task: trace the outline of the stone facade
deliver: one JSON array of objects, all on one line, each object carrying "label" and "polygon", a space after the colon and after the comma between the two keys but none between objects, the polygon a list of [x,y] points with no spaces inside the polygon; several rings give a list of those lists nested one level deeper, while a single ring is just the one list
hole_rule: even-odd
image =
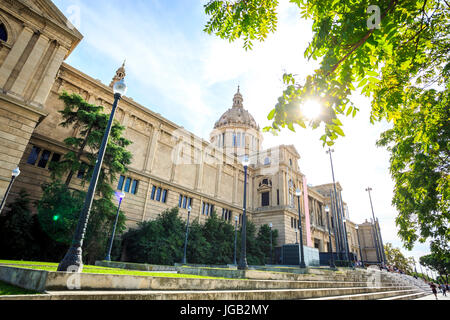
[{"label": "stone facade", "polygon": [[[123,97],[119,104],[115,118],[126,128],[124,136],[134,143],[127,148],[133,155],[133,160],[126,175],[117,178],[126,195],[121,208],[126,214],[128,227],[133,227],[139,222],[154,218],[165,209],[179,206],[181,216],[186,219],[188,205],[192,206],[191,217],[204,223],[213,210],[221,217],[233,223],[236,216],[241,224],[244,183],[244,170],[241,160],[242,155],[249,155],[247,195],[247,217],[258,226],[271,223],[279,232],[278,246],[295,243],[298,227],[302,227],[304,245],[322,251],[329,251],[328,223],[330,227],[332,251],[336,251],[335,238],[336,213],[342,211],[347,219],[347,232],[350,251],[357,253],[356,225],[349,220],[348,211],[340,196],[342,189],[338,182],[338,205],[340,209],[336,212],[330,184],[313,187],[308,185],[298,163],[300,155],[293,145],[282,145],[264,150],[259,126],[244,108],[243,97],[239,88],[232,101],[232,107],[215,123],[208,141],[198,137],[129,97]],[[57,98],[63,91],[79,94],[89,103],[103,106],[108,114],[112,108],[113,98],[112,83],[126,74],[124,65],[119,69],[110,85],[106,85],[63,62],[82,38],[76,29],[68,27],[67,20],[50,1],[0,0],[0,22],[7,27],[8,39],[0,42],[0,86],[3,90],[0,96],[0,192],[2,196],[10,180],[11,170],[18,166],[22,172],[14,184],[9,201],[22,189],[27,189],[34,201],[41,197],[41,184],[50,178],[48,167],[51,161],[58,161],[68,150],[63,141],[66,137],[77,135],[76,129],[59,127],[61,120],[59,112],[63,107],[63,102]],[[70,188],[83,188],[80,179],[74,176]],[[327,205],[333,209],[328,222],[324,209]],[[298,218],[301,211],[301,224]]]}]

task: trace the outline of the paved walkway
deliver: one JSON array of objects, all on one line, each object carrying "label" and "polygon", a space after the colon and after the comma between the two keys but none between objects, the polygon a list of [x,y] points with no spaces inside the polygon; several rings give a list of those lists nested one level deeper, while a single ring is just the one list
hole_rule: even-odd
[{"label": "paved walkway", "polygon": [[[439,291],[437,295],[438,301],[445,300],[450,300],[450,293],[448,292],[447,291],[447,296],[443,296]],[[436,296],[435,298],[434,294],[432,294],[428,295],[414,300],[436,300]]]}]

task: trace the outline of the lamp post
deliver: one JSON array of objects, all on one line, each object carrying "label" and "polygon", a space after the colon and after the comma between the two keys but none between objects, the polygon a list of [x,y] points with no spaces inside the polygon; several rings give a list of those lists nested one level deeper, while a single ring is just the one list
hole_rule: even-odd
[{"label": "lamp post", "polygon": [[328,205],[326,205],[325,208],[326,216],[327,220],[327,224],[329,239],[329,244],[330,262],[330,269],[335,269],[334,257],[333,255],[332,244],[331,235],[329,217],[329,212],[330,210]]},{"label": "lamp post", "polygon": [[360,258],[361,263],[361,267],[365,266],[364,265],[364,262],[362,254],[360,242],[359,235],[359,228],[356,224],[355,228],[357,233],[358,243]]},{"label": "lamp post", "polygon": [[385,264],[385,259],[383,254],[384,250],[383,244],[381,243],[382,248],[379,248],[380,243],[378,240],[378,234],[377,221],[375,218],[372,202],[371,197],[370,191],[373,189],[369,187],[364,190],[368,192],[369,196],[373,220],[374,226],[373,224],[374,231],[374,235],[375,247],[377,255],[377,258],[379,262]]},{"label": "lamp post", "polygon": [[272,227],[273,227],[272,223],[269,224],[270,232],[270,264],[274,263],[273,262],[273,256],[272,241]]},{"label": "lamp post", "polygon": [[344,244],[341,242],[343,241],[342,234],[342,230],[343,228],[341,224],[341,217],[338,204],[338,198],[335,181],[333,164],[332,159],[332,152],[334,152],[334,149],[329,148],[326,152],[330,156],[330,160],[332,175],[335,199],[335,205],[337,221],[336,222],[337,227],[340,246],[339,251],[339,256],[340,254]]},{"label": "lamp post", "polygon": [[249,159],[247,155],[244,155],[242,162],[244,169],[244,185],[243,206],[242,227],[242,236],[241,255],[238,267],[238,269],[243,270],[249,269],[248,268],[246,256],[246,200],[247,178],[247,170],[249,163]]},{"label": "lamp post", "polygon": [[4,207],[6,202],[6,198],[7,198],[13,183],[16,177],[20,174],[20,170],[18,166],[17,168],[12,171],[12,176],[6,191],[1,203],[0,208],[0,215]]},{"label": "lamp post", "polygon": [[302,221],[300,209],[300,200],[301,190],[298,188],[297,188],[295,193],[297,197],[298,203],[298,210],[299,222],[298,226],[300,233],[299,237],[300,239],[300,244],[299,242],[300,250],[300,268],[306,268],[306,266],[304,260],[304,250],[303,245],[302,226]]},{"label": "lamp post", "polygon": [[236,260],[237,256],[237,228],[238,216],[235,216],[234,221],[235,219],[235,230],[234,253],[234,265],[237,265],[237,258]]},{"label": "lamp post", "polygon": [[344,242],[346,255],[346,259],[348,263],[348,264],[352,264],[351,263],[349,256],[348,236],[346,226],[346,220],[344,217],[343,222],[343,224],[345,240]]},{"label": "lamp post", "polygon": [[118,220],[120,209],[121,204],[123,199],[125,196],[126,195],[122,192],[117,192],[116,194],[119,200],[118,208],[117,211],[114,225],[111,237],[109,243],[108,250],[107,254],[105,258],[106,261],[111,261],[111,257],[110,256],[112,248],[114,238],[115,234],[116,227]]},{"label": "lamp post", "polygon": [[57,271],[64,271],[81,272],[83,268],[82,255],[82,247],[91,208],[93,200],[105,153],[109,136],[117,107],[119,101],[126,92],[127,88],[123,78],[121,80],[115,83],[113,88],[114,92],[114,101],[109,119],[98,154],[98,157],[93,172],[88,190],[86,196],[83,208],[81,212],[72,242],[71,246],[58,266]]},{"label": "lamp post", "polygon": [[191,206],[188,207],[188,212],[187,221],[185,237],[184,250],[183,260],[182,263],[185,264],[186,264],[186,259],[187,245],[188,239],[189,225],[189,221],[191,209]]}]

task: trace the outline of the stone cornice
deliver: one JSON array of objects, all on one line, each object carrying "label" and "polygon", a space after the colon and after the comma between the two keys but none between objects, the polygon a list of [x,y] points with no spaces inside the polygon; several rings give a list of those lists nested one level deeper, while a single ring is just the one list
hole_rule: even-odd
[{"label": "stone cornice", "polygon": [[48,115],[48,113],[41,109],[27,104],[24,102],[8,95],[1,92],[0,93],[0,100],[3,100],[15,105],[16,105],[31,112],[39,115],[44,117]]}]

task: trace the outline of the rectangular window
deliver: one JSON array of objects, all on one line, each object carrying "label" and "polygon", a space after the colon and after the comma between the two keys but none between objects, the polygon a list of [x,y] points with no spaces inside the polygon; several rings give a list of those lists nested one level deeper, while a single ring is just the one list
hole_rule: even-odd
[{"label": "rectangular window", "polygon": [[37,166],[43,168],[45,168],[47,164],[51,154],[51,152],[47,150],[45,150],[43,151]]},{"label": "rectangular window", "polygon": [[162,193],[162,198],[161,202],[166,203],[167,195],[167,191],[165,188]]},{"label": "rectangular window", "polygon": [[[123,185],[125,180],[125,176],[121,175],[119,179],[117,190],[118,188],[118,190],[122,190],[123,189]],[[81,178],[79,177],[81,179],[84,175],[84,173],[85,169],[83,169],[81,176]],[[80,168],[79,174],[80,176],[80,173],[82,169]],[[81,167],[83,167],[83,163],[82,165]]]},{"label": "rectangular window", "polygon": [[156,187],[154,186],[152,187],[151,200],[154,200],[155,198]]},{"label": "rectangular window", "polygon": [[225,144],[225,133],[222,133],[222,148]]},{"label": "rectangular window", "polygon": [[159,187],[157,190],[156,195],[156,199],[154,200],[159,201],[160,201],[161,197],[161,193],[162,189]]},{"label": "rectangular window", "polygon": [[245,133],[242,133],[242,147],[245,147]]},{"label": "rectangular window", "polygon": [[241,146],[241,133],[238,133],[237,136],[237,146]]},{"label": "rectangular window", "polygon": [[56,163],[60,161],[61,157],[61,155],[57,153],[53,153],[53,155],[51,161],[52,163]]},{"label": "rectangular window", "polygon": [[187,206],[192,208],[192,198],[189,198],[188,204],[189,205]]},{"label": "rectangular window", "polygon": [[131,183],[131,178],[130,177],[126,178],[126,180],[124,190],[125,192],[129,192],[130,187]]},{"label": "rectangular window", "polygon": [[182,201],[183,197],[180,193],[179,198],[179,208],[183,207],[182,206]]},{"label": "rectangular window", "polygon": [[36,161],[41,150],[39,147],[33,146],[30,154],[27,161],[28,164],[35,165]]},{"label": "rectangular window", "polygon": [[279,189],[278,190],[277,188],[277,205],[281,205],[280,204]]},{"label": "rectangular window", "polygon": [[137,192],[139,181],[137,180],[133,180],[132,184],[131,191],[132,194],[136,194]]},{"label": "rectangular window", "polygon": [[183,196],[183,208],[186,209],[187,201],[187,197],[185,196]]},{"label": "rectangular window", "polygon": [[261,206],[269,206],[269,192],[264,192],[262,193],[261,194]]}]

